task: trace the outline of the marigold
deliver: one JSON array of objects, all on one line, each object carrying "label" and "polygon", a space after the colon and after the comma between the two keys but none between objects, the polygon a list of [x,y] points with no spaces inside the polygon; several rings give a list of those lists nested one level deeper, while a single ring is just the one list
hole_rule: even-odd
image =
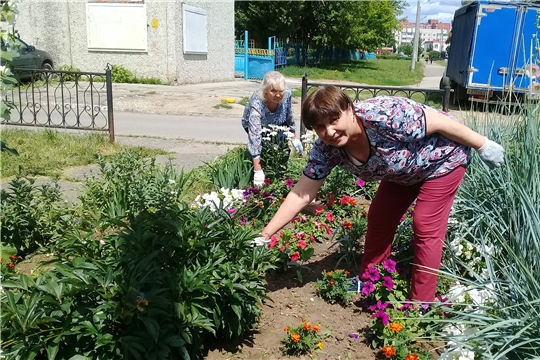
[{"label": "marigold", "polygon": [[323,350],[324,346],[323,342],[321,341],[319,341],[318,344],[319,349],[322,350]]},{"label": "marigold", "polygon": [[419,359],[418,355],[414,353],[411,353],[406,356],[405,360],[417,360]]},{"label": "marigold", "polygon": [[327,272],[326,276],[329,277],[330,277],[334,274],[331,272]]},{"label": "marigold", "polygon": [[301,320],[304,324],[307,320],[307,319],[303,317]]},{"label": "marigold", "polygon": [[346,270],[345,269],[343,273],[348,276],[349,274],[350,276],[350,272]]},{"label": "marigold", "polygon": [[17,259],[17,255],[12,255],[8,257],[10,258],[9,259],[13,261],[16,261]]},{"label": "marigold", "polygon": [[335,281],[334,280],[330,280],[329,283],[332,287],[335,283]]},{"label": "marigold", "polygon": [[320,326],[318,324],[314,324],[313,326],[313,330],[316,332],[318,332],[320,330]]},{"label": "marigold", "polygon": [[393,346],[387,345],[381,349],[381,351],[386,358],[389,358],[395,355],[396,355],[396,350]]},{"label": "marigold", "polygon": [[285,326],[284,329],[285,332],[289,332],[290,330],[291,329],[287,326]]},{"label": "marigold", "polygon": [[8,263],[6,266],[11,269],[12,269],[16,266],[12,263]]},{"label": "marigold", "polygon": [[296,333],[292,335],[291,338],[294,341],[292,342],[298,343],[296,342],[300,341],[301,337],[299,334]]},{"label": "marigold", "polygon": [[392,322],[389,326],[390,331],[393,332],[399,333],[403,328],[404,327],[400,324],[396,322]]},{"label": "marigold", "polygon": [[304,330],[308,331],[311,330],[311,324],[309,322],[305,322],[304,325]]}]

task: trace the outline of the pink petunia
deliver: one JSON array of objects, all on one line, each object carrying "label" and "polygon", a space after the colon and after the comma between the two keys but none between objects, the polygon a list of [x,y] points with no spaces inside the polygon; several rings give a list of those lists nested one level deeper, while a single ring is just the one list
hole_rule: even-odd
[{"label": "pink petunia", "polygon": [[270,183],[271,183],[269,178],[265,178],[264,183],[266,186],[270,185]]},{"label": "pink petunia", "polygon": [[315,209],[315,215],[317,215],[317,216],[321,214],[324,208],[320,206],[316,206]]},{"label": "pink petunia", "polygon": [[301,249],[305,249],[307,245],[305,241],[304,240],[300,240],[299,242],[298,240],[298,247]]},{"label": "pink petunia", "polygon": [[293,187],[294,183],[292,179],[289,178],[285,180],[285,185],[288,187]]},{"label": "pink petunia", "polygon": [[298,251],[295,251],[292,255],[291,253],[290,260],[294,262],[298,261],[299,257],[299,255],[300,255]]},{"label": "pink petunia", "polygon": [[373,283],[370,281],[364,281],[362,285],[362,294],[367,296],[368,295],[375,291],[375,287]]},{"label": "pink petunia", "polygon": [[372,318],[375,318],[381,320],[381,322],[384,324],[382,325],[387,325],[389,322],[389,317],[387,313],[382,310],[379,310],[378,312],[372,315]]},{"label": "pink petunia", "polygon": [[384,275],[382,284],[391,292],[393,290],[394,284],[394,283],[391,277],[389,276],[385,276]]},{"label": "pink petunia", "polygon": [[366,186],[365,185],[365,183],[362,179],[358,179],[357,184],[357,186],[362,187]]},{"label": "pink petunia", "polygon": [[367,278],[371,280],[372,281],[378,281],[380,278],[380,274],[377,268],[375,267],[371,267],[369,270],[368,268],[364,274],[363,278]]},{"label": "pink petunia", "polygon": [[396,270],[396,263],[395,261],[391,259],[388,259],[383,262],[383,266],[386,271],[388,271],[388,273],[394,273]]}]

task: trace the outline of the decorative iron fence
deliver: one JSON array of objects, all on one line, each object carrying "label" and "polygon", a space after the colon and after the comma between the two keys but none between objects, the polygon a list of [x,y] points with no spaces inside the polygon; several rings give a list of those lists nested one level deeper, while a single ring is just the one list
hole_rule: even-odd
[{"label": "decorative iron fence", "polygon": [[[305,73],[302,80],[302,86],[301,103],[303,103],[309,92],[320,86],[334,85],[344,90],[354,102],[360,101],[377,96],[396,96],[405,97],[430,106],[435,108],[439,108],[444,111],[448,111],[451,88],[447,84],[444,89],[430,89],[406,87],[388,87],[363,85],[335,84],[312,82],[308,82],[308,77]],[[301,125],[301,135],[305,134],[306,130],[302,122]]]},{"label": "decorative iron fence", "polygon": [[97,131],[108,132],[111,143],[115,141],[114,128],[114,119],[112,95],[112,85],[111,68],[109,65],[104,73],[15,68],[14,73],[19,80],[19,85],[12,88],[5,99],[13,104],[10,120],[2,120],[2,124],[13,125]]}]

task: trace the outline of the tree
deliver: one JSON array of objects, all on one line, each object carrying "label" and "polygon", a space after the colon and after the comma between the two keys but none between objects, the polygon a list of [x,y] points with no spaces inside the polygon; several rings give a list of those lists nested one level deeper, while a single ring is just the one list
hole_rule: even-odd
[{"label": "tree", "polygon": [[312,44],[333,46],[344,49],[358,49],[373,50],[384,44],[393,44],[393,32],[399,25],[397,18],[402,13],[404,6],[404,0],[378,1],[346,1],[342,2],[316,0],[318,1],[235,1],[235,30],[237,37],[242,35],[244,30],[248,30],[251,38],[264,43],[269,36],[294,39],[305,44]]},{"label": "tree", "polygon": [[411,56],[413,52],[413,48],[412,44],[403,44],[398,47],[398,53],[404,52],[403,53],[406,55]]}]

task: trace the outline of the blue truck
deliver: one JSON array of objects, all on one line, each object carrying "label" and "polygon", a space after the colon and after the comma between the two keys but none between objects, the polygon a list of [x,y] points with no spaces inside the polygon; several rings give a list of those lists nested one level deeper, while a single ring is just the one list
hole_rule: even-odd
[{"label": "blue truck", "polygon": [[446,69],[440,83],[441,89],[448,85],[453,89],[451,100],[454,104],[462,100],[468,100],[494,104],[499,101],[512,101],[540,92],[540,77],[538,63],[539,45],[539,29],[540,5],[516,2],[501,2],[480,0],[463,6],[456,10],[452,25],[452,36],[451,47]]}]

